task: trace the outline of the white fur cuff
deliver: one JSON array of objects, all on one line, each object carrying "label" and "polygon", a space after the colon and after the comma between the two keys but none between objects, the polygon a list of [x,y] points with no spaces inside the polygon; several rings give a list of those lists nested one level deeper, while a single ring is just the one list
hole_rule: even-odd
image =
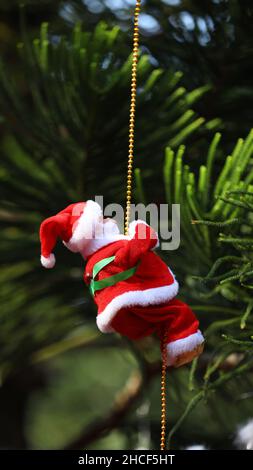
[{"label": "white fur cuff", "polygon": [[174,362],[175,358],[181,354],[186,352],[191,351],[204,342],[204,338],[199,329],[197,332],[184,338],[171,342],[167,344],[167,365],[172,365]]},{"label": "white fur cuff", "polygon": [[[134,237],[135,236],[135,232],[138,225],[140,224],[144,225],[153,230],[145,221],[139,219],[135,221],[133,221],[130,223],[128,232],[130,239]],[[157,232],[154,231],[154,232],[156,236],[156,244],[154,248],[152,249],[158,248],[159,246],[159,240]]]}]

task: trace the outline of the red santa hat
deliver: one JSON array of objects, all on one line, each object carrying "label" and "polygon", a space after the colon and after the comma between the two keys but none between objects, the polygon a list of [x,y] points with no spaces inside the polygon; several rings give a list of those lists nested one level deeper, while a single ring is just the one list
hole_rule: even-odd
[{"label": "red santa hat", "polygon": [[94,232],[94,228],[101,218],[102,214],[102,210],[98,203],[91,200],[85,202],[73,203],[57,214],[44,220],[40,227],[41,255],[41,263],[46,268],[53,268],[55,264],[55,257],[52,252],[57,241],[57,237],[61,239],[67,248],[73,252],[79,252],[92,237]]}]

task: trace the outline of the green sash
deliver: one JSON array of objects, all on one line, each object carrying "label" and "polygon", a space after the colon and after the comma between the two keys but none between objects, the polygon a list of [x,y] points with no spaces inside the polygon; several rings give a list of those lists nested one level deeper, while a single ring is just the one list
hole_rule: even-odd
[{"label": "green sash", "polygon": [[91,294],[94,296],[95,292],[98,290],[104,289],[106,287],[112,286],[116,284],[117,282],[125,280],[131,277],[136,272],[138,265],[134,266],[134,267],[111,276],[99,281],[96,281],[95,279],[98,273],[106,266],[112,262],[115,258],[115,256],[111,256],[113,257],[108,257],[96,263],[93,268],[92,279],[89,286]]}]

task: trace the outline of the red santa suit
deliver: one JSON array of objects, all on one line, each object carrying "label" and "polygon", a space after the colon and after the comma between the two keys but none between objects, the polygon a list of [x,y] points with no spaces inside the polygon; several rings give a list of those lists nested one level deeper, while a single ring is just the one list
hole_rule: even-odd
[{"label": "red santa suit", "polygon": [[43,251],[43,240],[47,239],[48,232],[47,227],[55,221],[54,237],[60,236],[67,247],[72,251],[79,251],[87,261],[84,274],[84,281],[89,286],[98,309],[97,316],[97,326],[104,333],[115,331],[134,340],[155,333],[162,338],[166,330],[168,365],[176,364],[179,357],[187,355],[184,362],[188,362],[201,352],[204,339],[199,329],[199,323],[194,314],[188,305],[175,298],[179,287],[174,275],[169,268],[154,251],[158,243],[157,233],[143,221],[135,221],[130,224],[128,237],[120,234],[117,225],[110,220],[103,219],[100,207],[92,201],[72,205],[52,218],[45,220],[41,227],[42,255],[42,264],[48,268],[48,262],[52,255],[51,250],[52,246],[44,243],[46,247]]}]

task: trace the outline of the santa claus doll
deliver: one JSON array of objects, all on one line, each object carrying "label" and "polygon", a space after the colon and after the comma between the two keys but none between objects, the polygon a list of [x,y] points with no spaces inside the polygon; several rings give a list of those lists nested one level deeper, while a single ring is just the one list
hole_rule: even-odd
[{"label": "santa claus doll", "polygon": [[154,230],[144,222],[140,220],[130,223],[128,236],[120,234],[117,223],[112,219],[103,218],[102,209],[95,201],[89,201],[72,204],[57,214],[43,221],[40,228],[41,252],[41,263],[46,268],[52,268],[55,264],[55,258],[52,252],[58,237],[62,240],[65,246],[73,252],[79,252],[86,262],[84,274],[84,280],[89,288],[97,307],[97,326],[103,333],[117,332],[133,340],[137,340],[153,333],[157,334],[161,339],[166,337],[167,365],[177,367],[189,362],[202,352],[204,339],[199,329],[199,323],[189,306],[176,298],[179,287],[174,275],[170,269],[154,251],[158,244],[158,237]]}]

